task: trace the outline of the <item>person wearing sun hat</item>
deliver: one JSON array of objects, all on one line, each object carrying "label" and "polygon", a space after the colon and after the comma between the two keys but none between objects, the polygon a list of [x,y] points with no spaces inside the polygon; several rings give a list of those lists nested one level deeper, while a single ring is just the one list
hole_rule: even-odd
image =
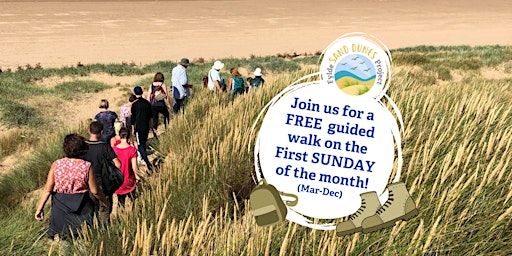
[{"label": "person wearing sun hat", "polygon": [[173,89],[173,99],[174,97],[173,110],[174,114],[178,114],[180,110],[184,111],[184,107],[186,100],[190,95],[190,90],[193,86],[188,83],[188,79],[186,71],[187,68],[190,64],[189,59],[185,58],[182,58],[178,65],[172,69],[172,76],[171,80]]},{"label": "person wearing sun hat", "polygon": [[248,78],[247,80],[249,84],[249,90],[257,89],[258,88],[263,85],[265,81],[262,77],[262,73],[261,68],[256,68],[254,72],[255,77],[253,78]]},{"label": "person wearing sun hat", "polygon": [[214,62],[214,63],[211,70],[208,73],[208,89],[212,91],[214,90],[218,90],[224,92],[226,91],[226,86],[224,80],[220,74],[220,70],[224,67],[224,63],[218,60]]}]

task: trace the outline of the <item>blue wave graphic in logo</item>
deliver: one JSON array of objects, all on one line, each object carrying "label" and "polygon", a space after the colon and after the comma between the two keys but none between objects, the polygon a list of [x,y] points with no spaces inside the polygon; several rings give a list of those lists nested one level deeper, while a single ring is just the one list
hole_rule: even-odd
[{"label": "blue wave graphic in logo", "polygon": [[360,77],[356,75],[351,72],[343,70],[341,70],[335,74],[335,79],[336,81],[342,78],[347,77],[351,77],[359,81],[361,81],[366,82],[376,78],[376,75],[375,75],[365,78]]},{"label": "blue wave graphic in logo", "polygon": [[372,61],[366,56],[362,54],[357,53],[353,53],[345,56],[340,59],[335,68],[335,80],[338,81],[341,79],[344,80],[351,80],[349,84],[353,84],[355,81],[364,82],[371,82],[371,80],[376,78],[375,66],[374,66]]}]

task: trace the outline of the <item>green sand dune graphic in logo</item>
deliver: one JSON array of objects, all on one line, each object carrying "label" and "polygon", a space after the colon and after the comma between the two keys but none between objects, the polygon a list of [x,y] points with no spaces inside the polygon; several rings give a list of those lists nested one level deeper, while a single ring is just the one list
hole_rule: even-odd
[{"label": "green sand dune graphic in logo", "polygon": [[340,59],[335,68],[335,80],[338,87],[344,92],[350,95],[362,95],[371,89],[375,83],[376,75],[375,67],[370,59],[364,55],[358,54],[350,54]]}]

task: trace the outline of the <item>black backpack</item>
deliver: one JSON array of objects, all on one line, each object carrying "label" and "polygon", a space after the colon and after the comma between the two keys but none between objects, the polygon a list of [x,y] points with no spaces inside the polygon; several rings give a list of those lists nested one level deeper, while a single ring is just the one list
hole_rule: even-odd
[{"label": "black backpack", "polygon": [[104,156],[101,165],[101,177],[102,189],[105,195],[113,195],[118,188],[124,183],[124,176],[120,170],[115,165],[113,161],[109,159],[108,154],[108,150],[106,147],[111,146],[105,143],[103,147],[104,151]]}]

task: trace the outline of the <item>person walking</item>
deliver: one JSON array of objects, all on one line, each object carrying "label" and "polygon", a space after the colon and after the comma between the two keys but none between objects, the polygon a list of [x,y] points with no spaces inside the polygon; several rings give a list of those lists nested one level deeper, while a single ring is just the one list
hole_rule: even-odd
[{"label": "person walking", "polygon": [[123,126],[127,128],[127,129],[131,131],[131,109],[132,103],[136,100],[136,96],[132,94],[129,98],[127,103],[123,104],[120,109],[119,120],[119,121],[123,122]]},{"label": "person walking", "polygon": [[190,95],[190,90],[193,86],[188,83],[188,79],[186,70],[190,63],[187,58],[182,58],[176,67],[173,68],[171,82],[172,82],[174,103],[173,104],[173,113],[177,115],[181,109],[184,113],[184,106],[187,100]]},{"label": "person walking", "polygon": [[111,147],[113,148],[121,142],[121,137],[120,139],[119,133],[120,129],[124,127],[123,123],[120,121],[115,121],[114,124],[115,136],[111,138],[110,143]]},{"label": "person walking", "polygon": [[114,192],[117,196],[118,200],[118,205],[123,206],[127,197],[133,200],[135,197],[136,181],[141,179],[137,176],[138,171],[137,152],[136,148],[129,143],[130,132],[127,128],[123,127],[119,131],[120,143],[113,148],[116,154],[121,162],[121,171],[124,177],[124,181],[122,185]]},{"label": "person walking", "polygon": [[164,117],[164,125],[166,129],[170,117],[168,109],[169,102],[168,101],[168,92],[166,84],[164,82],[165,79],[163,73],[157,72],[154,76],[153,83],[150,85],[148,93],[148,100],[151,104],[152,110],[152,116],[153,122],[152,126],[154,133],[158,128],[159,118],[159,114],[162,114]]},{"label": "person walking", "polygon": [[238,71],[237,68],[232,68],[231,67],[230,72],[232,76],[229,80],[229,84],[228,87],[230,91],[232,96],[235,96],[243,94],[246,92],[245,87],[244,80],[242,76]]},{"label": "person walking", "polygon": [[215,61],[212,67],[208,73],[208,88],[211,92],[212,91],[216,90],[222,92],[226,92],[227,90],[224,80],[220,74],[220,70],[224,67],[224,63],[220,62],[222,61],[216,60],[218,61]]},{"label": "person walking", "polygon": [[150,102],[142,97],[143,89],[139,86],[135,86],[133,91],[137,98],[132,105],[131,110],[132,115],[131,116],[133,131],[135,135],[138,146],[138,150],[148,169],[152,171],[153,167],[148,158],[147,153],[147,142],[150,130],[153,124],[153,119],[151,104]]},{"label": "person walking", "polygon": [[262,77],[262,72],[261,68],[256,68],[254,72],[255,77],[253,78],[249,77],[247,80],[249,85],[249,91],[256,89],[262,86],[264,86],[263,85],[265,81]]},{"label": "person walking", "polygon": [[[92,168],[97,182],[100,188],[103,188],[101,176],[102,164],[104,160],[113,161],[116,167],[121,168],[121,163],[109,143],[106,143],[100,140],[104,128],[102,123],[98,121],[94,121],[90,123],[88,132],[89,134],[89,138],[86,142],[88,145],[89,149],[81,158],[91,163]],[[108,203],[107,207],[101,207],[98,201],[93,198],[95,205],[95,211],[101,224],[108,224],[110,220],[110,215],[112,211],[112,194],[106,194],[105,196]]]},{"label": "person walking", "polygon": [[95,120],[100,121],[103,125],[103,132],[101,137],[101,141],[108,143],[110,143],[110,139],[115,136],[114,127],[114,123],[118,117],[116,113],[107,109],[109,108],[109,103],[107,99],[102,99],[100,102],[99,106],[102,110],[94,117]]},{"label": "person walking", "polygon": [[69,247],[69,241],[73,235],[75,238],[81,230],[82,224],[91,225],[94,213],[94,204],[90,197],[89,192],[99,201],[101,207],[106,208],[108,204],[107,199],[98,185],[90,162],[80,159],[81,155],[88,151],[88,146],[83,137],[76,134],[70,134],[65,136],[63,146],[65,157],[54,161],[50,168],[45,185],[40,195],[34,216],[36,220],[43,221],[45,216],[44,211],[44,207],[51,194],[52,196],[52,204],[49,225],[47,232],[47,236],[52,239],[58,234],[61,247],[60,249],[62,254],[66,253],[66,247]]}]

